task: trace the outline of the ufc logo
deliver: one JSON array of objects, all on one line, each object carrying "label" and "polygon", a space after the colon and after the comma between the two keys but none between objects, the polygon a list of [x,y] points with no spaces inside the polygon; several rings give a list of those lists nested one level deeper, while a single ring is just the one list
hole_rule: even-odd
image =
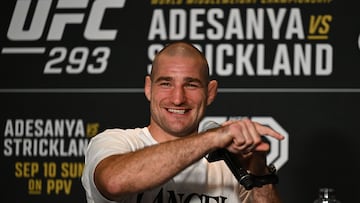
[{"label": "ufc logo", "polygon": [[[114,29],[101,29],[101,26],[106,10],[112,8],[123,8],[126,0],[96,0],[89,3],[89,0],[58,0],[53,13],[50,12],[53,0],[41,0],[33,1],[35,3],[33,15],[31,19],[29,28],[25,30],[24,28],[26,20],[31,17],[29,13],[32,1],[31,0],[16,0],[16,3],[7,34],[8,40],[19,41],[35,41],[40,39],[44,34],[44,29],[47,22],[50,22],[49,30],[46,37],[46,41],[57,41],[61,40],[67,24],[79,24],[86,23],[83,35],[86,40],[114,40],[118,31]],[[62,12],[57,13],[58,9],[78,9],[72,13],[68,12],[66,13]],[[86,9],[91,8],[87,19],[85,19],[85,10],[79,13],[79,9]]]}]

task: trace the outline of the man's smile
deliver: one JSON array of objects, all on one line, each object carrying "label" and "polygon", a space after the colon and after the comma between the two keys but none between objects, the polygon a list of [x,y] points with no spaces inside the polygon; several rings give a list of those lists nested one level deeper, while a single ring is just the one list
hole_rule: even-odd
[{"label": "man's smile", "polygon": [[166,110],[172,113],[180,114],[184,114],[188,111],[185,109],[175,109],[169,108]]}]

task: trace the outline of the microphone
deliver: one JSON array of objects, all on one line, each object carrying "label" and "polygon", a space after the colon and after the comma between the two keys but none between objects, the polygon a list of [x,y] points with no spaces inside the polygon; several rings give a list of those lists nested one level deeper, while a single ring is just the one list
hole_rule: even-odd
[{"label": "microphone", "polygon": [[[209,162],[219,161],[220,160],[224,160],[228,167],[231,171],[240,184],[244,186],[246,190],[251,190],[254,186],[254,181],[251,176],[244,168],[243,169],[239,160],[234,154],[230,152],[226,149],[218,149],[208,154],[208,156],[206,157]],[[221,125],[213,121],[207,121],[203,126],[203,130],[202,128],[201,132],[204,132],[211,129],[220,127]]]}]

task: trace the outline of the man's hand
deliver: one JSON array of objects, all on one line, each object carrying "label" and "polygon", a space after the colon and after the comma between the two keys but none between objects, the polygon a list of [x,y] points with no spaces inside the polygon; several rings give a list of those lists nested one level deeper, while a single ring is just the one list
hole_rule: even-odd
[{"label": "man's hand", "polygon": [[224,133],[231,138],[225,148],[230,152],[237,155],[244,168],[248,170],[255,175],[264,175],[270,173],[267,167],[266,158],[267,154],[270,150],[270,145],[263,140],[263,136],[269,136],[281,140],[285,137],[271,128],[258,123],[253,121],[247,118],[239,120],[230,120],[222,124]]}]

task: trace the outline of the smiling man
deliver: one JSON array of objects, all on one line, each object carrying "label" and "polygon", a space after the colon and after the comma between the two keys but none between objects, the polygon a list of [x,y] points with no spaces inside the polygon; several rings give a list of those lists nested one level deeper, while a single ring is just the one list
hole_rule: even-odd
[{"label": "smiling man", "polygon": [[89,144],[85,157],[85,166],[82,178],[82,182],[86,192],[88,203],[123,202],[145,203],[152,202],[175,202],[179,203],[188,202],[200,203],[210,202],[229,203],[252,202],[281,202],[275,184],[266,184],[246,190],[237,180],[223,161],[207,162],[206,155],[219,149],[225,149],[236,156],[246,170],[257,176],[265,176],[272,172],[266,165],[266,154],[270,149],[270,145],[262,141],[262,136],[271,136],[280,140],[284,137],[270,128],[247,119],[228,121],[213,129],[198,133],[199,124],[205,114],[206,109],[214,100],[217,94],[218,83],[214,80],[210,80],[208,64],[203,54],[190,43],[182,42],[175,42],[168,45],[155,56],[151,74],[145,78],[145,94],[150,103],[151,118],[149,126],[132,129],[108,129],[92,138]]}]

